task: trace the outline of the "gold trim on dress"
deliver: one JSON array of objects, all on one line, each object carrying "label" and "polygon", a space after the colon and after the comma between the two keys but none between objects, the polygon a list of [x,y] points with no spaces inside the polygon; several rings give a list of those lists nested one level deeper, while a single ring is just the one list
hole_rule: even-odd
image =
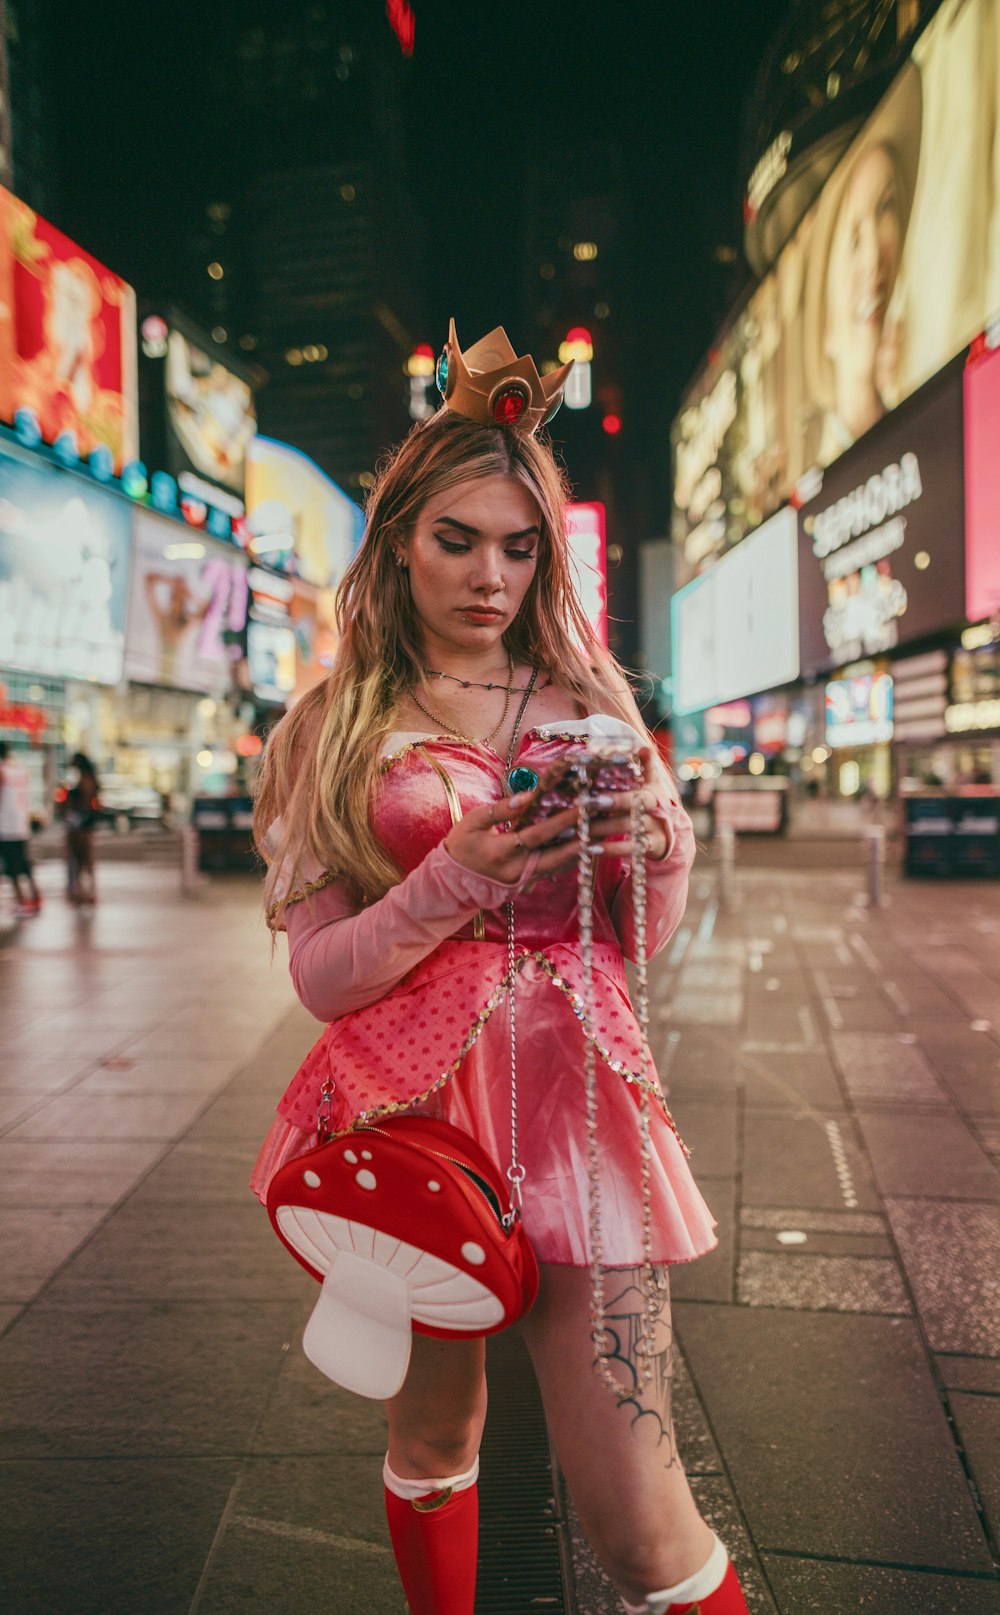
[{"label": "gold trim on dress", "polygon": [[304,900],[326,887],[339,877],[335,870],[327,870],[314,880],[307,883],[295,890],[285,899],[278,899],[269,905],[265,915],[266,923],[270,926],[272,921],[276,916],[283,903],[286,908]]}]

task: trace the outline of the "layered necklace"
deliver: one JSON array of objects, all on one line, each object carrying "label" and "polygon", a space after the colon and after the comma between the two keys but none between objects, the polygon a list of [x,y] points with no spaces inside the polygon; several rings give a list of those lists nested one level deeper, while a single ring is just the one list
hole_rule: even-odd
[{"label": "layered necklace", "polygon": [[[512,683],[513,675],[513,659],[508,651],[508,668],[506,684],[478,684],[473,681],[456,680],[465,687],[487,688],[491,690],[503,688],[505,692],[504,708],[499,722],[488,735],[479,739],[470,736],[446,721],[421,701],[412,688],[408,692],[413,702],[422,712],[447,733],[471,744],[489,745],[503,729],[509,713],[511,697],[514,692]],[[533,688],[537,673],[535,669],[527,691],[528,695]],[[452,675],[434,673],[435,677],[455,677]],[[426,674],[432,670],[424,670]]]}]

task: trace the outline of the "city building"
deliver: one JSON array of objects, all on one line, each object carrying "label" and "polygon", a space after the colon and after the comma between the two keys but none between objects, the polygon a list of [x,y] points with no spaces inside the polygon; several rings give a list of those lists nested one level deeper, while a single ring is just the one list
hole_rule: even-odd
[{"label": "city building", "polygon": [[0,184],[15,193],[35,210],[50,216],[55,212],[59,193],[53,89],[52,32],[57,22],[53,0],[0,0]]},{"label": "city building", "polygon": [[[856,82],[818,52],[802,54],[806,88],[799,117],[775,103],[787,140],[774,133],[750,180],[747,216],[747,254],[763,271],[713,346],[674,423],[673,705],[676,752],[683,771],[724,784],[736,773],[749,786],[872,800],[1000,789],[1000,550],[994,465],[1000,379],[1000,268],[996,256],[1000,185],[989,155],[1000,97],[999,16],[989,0],[946,0],[941,4],[842,9],[883,19],[887,37],[854,31]],[[792,76],[799,56],[786,33],[770,69]],[[808,112],[823,60],[830,78],[826,107]],[[794,25],[814,21],[819,8],[800,6]],[[850,114],[835,129],[834,102]]]}]

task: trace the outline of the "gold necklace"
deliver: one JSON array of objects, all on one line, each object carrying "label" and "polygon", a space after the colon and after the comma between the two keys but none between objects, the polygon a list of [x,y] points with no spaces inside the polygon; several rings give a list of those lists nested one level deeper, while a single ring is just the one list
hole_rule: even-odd
[{"label": "gold necklace", "polygon": [[477,739],[459,730],[445,721],[419,699],[412,688],[408,692],[411,699],[420,710],[448,733],[468,743],[476,745],[489,745],[502,730],[508,715],[512,691],[511,682],[513,674],[513,659],[509,654],[508,663],[508,679],[505,691],[505,701],[503,711],[499,722],[489,734],[481,739]]}]

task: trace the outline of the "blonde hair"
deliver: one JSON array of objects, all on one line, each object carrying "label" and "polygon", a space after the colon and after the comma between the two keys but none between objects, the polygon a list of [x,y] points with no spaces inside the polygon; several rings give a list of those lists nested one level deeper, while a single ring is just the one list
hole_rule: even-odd
[{"label": "blonde hair", "polygon": [[[466,480],[501,475],[517,479],[532,493],[542,514],[537,566],[520,611],[503,638],[513,660],[537,664],[588,711],[604,710],[645,731],[634,699],[618,663],[598,641],[579,603],[571,573],[564,529],[569,484],[547,441],[474,422],[443,408],[434,417],[415,426],[381,468],[368,502],[364,539],[337,592],[339,647],[330,675],[305,695],[271,732],[258,782],[253,825],[257,849],[282,872],[281,891],[268,911],[269,922],[277,927],[308,863],[325,872],[309,889],[339,878],[357,903],[373,902],[400,880],[401,872],[374,836],[369,813],[383,739],[392,729],[400,695],[423,678],[420,627],[411,600],[407,573],[395,564],[393,540],[409,533],[427,500]],[[280,823],[264,847],[265,833],[280,819]]]}]

